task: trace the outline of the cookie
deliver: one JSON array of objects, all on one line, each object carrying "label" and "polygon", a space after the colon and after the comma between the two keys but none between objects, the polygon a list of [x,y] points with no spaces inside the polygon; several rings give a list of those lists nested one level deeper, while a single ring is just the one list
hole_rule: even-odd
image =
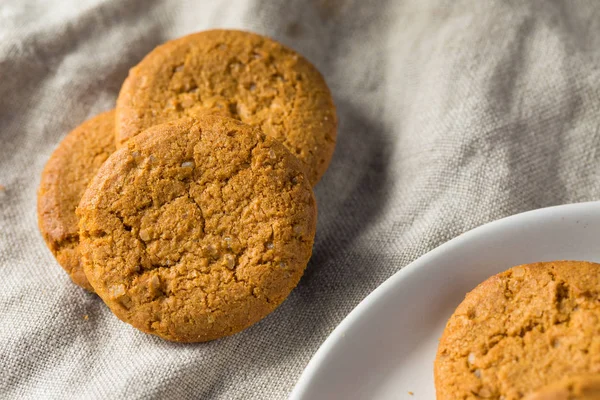
[{"label": "cookie", "polygon": [[195,120],[186,118],[153,127],[132,139],[109,158],[89,185],[78,208],[85,274],[97,293],[120,319],[143,331],[172,341],[185,342],[207,341],[235,333],[257,322],[275,309],[297,284],[311,255],[316,226],[316,205],[311,186],[299,161],[278,142],[254,128],[232,119],[210,115]]},{"label": "cookie", "polygon": [[593,375],[573,376],[568,376],[557,382],[552,383],[535,392],[530,395],[526,396],[524,400],[600,400],[600,375],[594,374]]},{"label": "cookie", "polygon": [[335,147],[337,120],[335,109],[330,92],[321,74],[302,56],[273,40],[253,33],[231,30],[210,30],[183,37],[166,43],[153,50],[130,72],[122,87],[117,102],[116,135],[117,146],[123,145],[127,140],[152,126],[178,118],[206,113],[217,113],[240,120],[277,139],[303,162],[312,185],[316,184],[327,168]]},{"label": "cookie", "polygon": [[434,369],[437,399],[479,399],[483,398],[511,400],[520,399],[546,385],[559,380],[566,376],[600,372],[600,264],[571,261],[558,261],[517,266],[490,278],[469,293],[450,318],[440,341]]},{"label": "cookie", "polygon": [[114,134],[114,111],[109,111],[92,118],[76,128],[65,137],[51,156],[43,171],[38,192],[38,220],[39,228],[47,245],[58,261],[77,285],[89,290],[93,290],[86,278],[80,263],[78,224],[75,210],[89,182],[103,163],[115,149]]}]

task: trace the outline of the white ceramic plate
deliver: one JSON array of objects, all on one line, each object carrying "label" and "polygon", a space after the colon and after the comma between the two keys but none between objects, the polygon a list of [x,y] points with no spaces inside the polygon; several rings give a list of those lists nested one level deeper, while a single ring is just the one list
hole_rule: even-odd
[{"label": "white ceramic plate", "polygon": [[433,378],[433,366],[438,340],[449,317],[468,291],[490,276],[519,264],[541,261],[562,260],[583,260],[600,262],[600,201],[541,209],[513,216],[484,225],[455,238],[421,257],[391,277],[362,301],[330,335],[306,367],[290,397],[294,400],[343,399],[436,399]]}]

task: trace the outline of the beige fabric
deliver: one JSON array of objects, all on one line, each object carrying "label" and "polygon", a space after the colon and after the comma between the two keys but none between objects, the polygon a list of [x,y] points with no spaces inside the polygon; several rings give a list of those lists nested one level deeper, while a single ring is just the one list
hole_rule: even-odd
[{"label": "beige fabric", "polygon": [[[124,1],[115,0],[37,1],[0,1],[0,185],[0,266],[2,285],[0,292],[0,398],[157,398],[285,399],[309,359],[329,333],[358,302],[392,274],[432,248],[473,227],[504,216],[541,207],[600,198],[600,3],[595,1],[390,0],[182,1],[150,0]],[[330,85],[338,105],[340,124],[337,149],[331,167],[317,187],[319,222],[313,258],[298,288],[273,315],[239,335],[206,344],[184,345],[169,343],[141,333],[116,319],[98,298],[73,285],[45,247],[36,226],[36,191],[43,166],[61,137],[88,117],[111,108],[128,69],[153,47],[165,40],[210,27],[239,27],[267,34],[297,49],[316,64]]]}]

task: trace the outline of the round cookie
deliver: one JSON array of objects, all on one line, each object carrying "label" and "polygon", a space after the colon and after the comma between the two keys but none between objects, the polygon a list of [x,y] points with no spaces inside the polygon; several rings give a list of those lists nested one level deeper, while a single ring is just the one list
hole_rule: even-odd
[{"label": "round cookie", "polygon": [[571,261],[558,261],[517,266],[490,278],[469,293],[450,318],[440,341],[434,369],[437,399],[477,399],[484,398],[509,400],[520,399],[545,385],[559,380],[566,376],[600,372],[600,264]]},{"label": "round cookie", "polygon": [[187,342],[207,341],[235,333],[255,323],[275,309],[298,283],[310,257],[316,228],[316,205],[311,186],[299,161],[278,142],[258,130],[233,119],[208,115],[195,120],[186,118],[153,127],[132,139],[109,158],[90,184],[78,207],[85,273],[97,293],[120,319],[143,331],[172,341]]},{"label": "round cookie", "polygon": [[115,149],[114,134],[114,123],[115,115],[113,110],[98,115],[86,121],[67,135],[52,154],[43,171],[38,192],[38,220],[39,228],[47,245],[59,263],[67,272],[75,284],[93,292],[80,264],[78,223],[75,210],[89,182],[103,163]]},{"label": "round cookie", "polygon": [[551,383],[536,392],[526,396],[523,400],[600,400],[600,375],[594,373],[593,375],[573,376],[568,376],[557,382]]},{"label": "round cookie", "polygon": [[253,33],[231,30],[210,30],[186,36],[166,43],[153,50],[135,67],[131,69],[117,100],[116,135],[117,147],[151,126],[182,117],[208,113],[217,113],[240,120],[277,139],[305,164],[310,182],[316,184],[328,167],[335,147],[337,119],[331,94],[323,78],[313,65],[297,53],[273,40]]}]

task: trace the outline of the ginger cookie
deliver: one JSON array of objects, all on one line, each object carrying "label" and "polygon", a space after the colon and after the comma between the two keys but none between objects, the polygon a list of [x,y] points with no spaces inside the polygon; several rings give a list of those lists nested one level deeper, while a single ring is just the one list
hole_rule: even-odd
[{"label": "ginger cookie", "polygon": [[68,134],[57,147],[44,168],[38,193],[38,220],[39,228],[47,245],[59,263],[67,272],[76,284],[91,291],[93,290],[86,278],[80,263],[78,224],[75,210],[89,182],[103,163],[115,149],[114,134],[114,110],[100,114],[88,120]]},{"label": "ginger cookie", "polygon": [[151,126],[182,117],[208,113],[216,113],[231,117],[258,128],[264,133],[277,139],[305,165],[310,183],[316,184],[327,168],[335,147],[337,119],[331,94],[323,78],[316,68],[301,55],[273,40],[253,33],[231,30],[210,30],[186,36],[166,43],[153,50],[135,67],[131,69],[117,100],[116,135],[117,147]]},{"label": "ginger cookie", "polygon": [[310,257],[316,228],[316,205],[311,186],[299,161],[277,141],[254,128],[232,119],[214,115],[206,115],[196,120],[186,118],[153,127],[132,139],[109,158],[89,185],[78,207],[85,273],[97,293],[120,319],[145,332],[178,342],[201,342],[236,333],[260,320],[275,309],[298,283]]},{"label": "ginger cookie", "polygon": [[553,382],[539,390],[525,397],[524,400],[600,400],[600,375],[594,373],[593,375],[573,376],[568,376],[557,382]]},{"label": "ginger cookie", "polygon": [[520,399],[544,386],[568,376],[600,372],[600,264],[571,261],[555,261],[517,266],[490,278],[469,293],[450,318],[440,341],[435,362],[435,382],[438,399],[500,399],[509,400]]}]

